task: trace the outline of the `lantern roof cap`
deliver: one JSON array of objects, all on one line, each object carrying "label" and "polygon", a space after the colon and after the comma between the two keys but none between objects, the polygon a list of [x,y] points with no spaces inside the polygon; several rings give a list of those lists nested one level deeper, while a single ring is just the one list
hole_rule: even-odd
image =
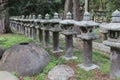
[{"label": "lantern roof cap", "polygon": [[38,16],[38,19],[42,19],[42,15],[40,13]]},{"label": "lantern roof cap", "polygon": [[48,14],[46,14],[45,17],[46,20],[49,20],[50,19],[50,15]]},{"label": "lantern roof cap", "polygon": [[56,23],[59,23],[61,20],[59,17],[58,13],[55,12],[54,14],[54,18],[49,21],[54,24]]},{"label": "lantern roof cap", "polygon": [[117,10],[112,13],[113,18],[115,15],[115,17],[119,16],[120,18],[120,11]]},{"label": "lantern roof cap", "polygon": [[110,30],[120,30],[120,11],[117,10],[113,12],[112,15],[112,22],[104,26],[105,29]]},{"label": "lantern roof cap", "polygon": [[81,21],[76,21],[74,24],[80,27],[90,27],[99,26],[99,23],[93,22],[95,21],[90,20],[90,13],[89,12],[85,12],[84,15],[83,20]]},{"label": "lantern roof cap", "polygon": [[74,25],[75,20],[72,20],[72,15],[69,11],[66,16],[66,19],[59,22],[60,24],[65,25]]}]

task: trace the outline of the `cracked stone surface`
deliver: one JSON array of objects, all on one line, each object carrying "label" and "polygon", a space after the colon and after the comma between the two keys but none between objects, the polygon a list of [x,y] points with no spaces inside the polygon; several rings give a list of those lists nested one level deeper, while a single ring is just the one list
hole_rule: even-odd
[{"label": "cracked stone surface", "polygon": [[11,72],[15,72],[21,76],[32,76],[41,72],[44,67],[49,63],[50,59],[49,55],[43,48],[39,47],[39,45],[32,43],[21,43],[16,45],[15,45],[5,51],[5,53],[4,53],[2,58],[0,62],[0,70]]},{"label": "cracked stone surface", "polygon": [[69,78],[74,76],[74,72],[73,69],[66,65],[58,65],[55,67],[50,71],[49,71],[48,75],[48,79],[51,80],[68,80]]},{"label": "cracked stone surface", "polygon": [[19,79],[10,73],[6,71],[0,71],[0,80],[19,80]]}]

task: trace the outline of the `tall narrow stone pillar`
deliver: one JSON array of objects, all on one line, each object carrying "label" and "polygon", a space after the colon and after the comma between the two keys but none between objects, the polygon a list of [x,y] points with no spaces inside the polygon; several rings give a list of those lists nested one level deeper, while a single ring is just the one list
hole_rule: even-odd
[{"label": "tall narrow stone pillar", "polygon": [[42,19],[42,15],[40,13],[38,16],[38,27],[39,25],[38,30],[38,40],[39,42],[43,42],[43,30],[41,28],[42,26],[40,22]]},{"label": "tall narrow stone pillar", "polygon": [[49,47],[49,41],[50,35],[49,34],[49,30],[45,30],[44,33],[45,31],[45,39],[44,37],[45,41],[45,46],[48,47]]},{"label": "tall narrow stone pillar", "polygon": [[33,34],[31,35],[33,35],[33,39],[36,40],[37,36],[35,35],[37,35],[37,31],[36,26],[37,26],[36,17],[37,16],[33,15],[33,20],[32,18],[33,24],[33,28],[32,26],[33,30]]},{"label": "tall narrow stone pillar", "polygon": [[66,52],[65,57],[72,57],[73,55],[73,35],[66,35],[65,39],[66,43]]},{"label": "tall narrow stone pillar", "polygon": [[49,14],[46,14],[45,17],[45,19],[40,21],[41,25],[42,25],[41,29],[44,30],[44,36],[45,34],[44,39],[44,44],[45,48],[50,48],[51,47],[49,43],[49,37],[50,39],[49,30],[51,26],[50,25]]},{"label": "tall narrow stone pillar", "polygon": [[58,13],[54,13],[54,19],[52,19],[50,20],[51,26],[50,32],[51,31],[53,35],[53,47],[52,51],[54,54],[58,54],[62,52],[63,52],[59,47],[59,33],[61,30],[60,26],[59,28],[59,23],[61,20],[60,18],[59,20]]},{"label": "tall narrow stone pillar", "polygon": [[65,40],[66,48],[65,46],[66,50],[64,57],[63,55],[62,58],[66,60],[77,59],[77,57],[73,55],[73,35],[77,34],[76,33],[76,31],[75,33],[73,29],[74,25],[74,20],[72,20],[72,15],[69,11],[67,14],[67,17],[66,18],[68,19],[60,21],[61,28],[63,29],[62,34],[65,35]]},{"label": "tall narrow stone pillar", "polygon": [[97,68],[98,68],[98,66],[94,64],[93,65],[92,58],[92,40],[96,39],[96,37],[94,33],[93,34],[94,27],[100,26],[99,25],[99,24],[94,22],[90,20],[90,13],[86,12],[85,12],[83,21],[78,22],[80,21],[76,22],[75,21],[75,25],[79,26],[81,33],[81,35],[76,36],[81,39],[82,39],[83,43],[83,63],[78,65],[79,67],[87,71]]},{"label": "tall narrow stone pillar", "polygon": [[92,66],[92,40],[83,40],[83,60],[84,58],[83,63],[84,66],[89,66],[87,67]]},{"label": "tall narrow stone pillar", "polygon": [[42,42],[43,40],[43,30],[40,28],[38,28],[38,36],[39,42]]}]

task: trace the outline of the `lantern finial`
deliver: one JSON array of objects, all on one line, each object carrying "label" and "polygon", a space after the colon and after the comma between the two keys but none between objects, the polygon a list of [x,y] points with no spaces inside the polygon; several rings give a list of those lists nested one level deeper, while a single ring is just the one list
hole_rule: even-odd
[{"label": "lantern finial", "polygon": [[54,15],[54,19],[58,19],[59,18],[58,13],[55,12]]},{"label": "lantern finial", "polygon": [[47,15],[46,13],[45,18],[47,21],[50,17],[50,15],[48,14]]},{"label": "lantern finial", "polygon": [[36,16],[34,14],[32,18],[35,19],[36,19]]},{"label": "lantern finial", "polygon": [[69,12],[68,11],[66,18],[68,19],[72,19],[72,14]]},{"label": "lantern finial", "polygon": [[86,12],[85,11],[83,20],[86,21],[90,21],[90,13],[88,12]]},{"label": "lantern finial", "polygon": [[40,13],[38,16],[38,19],[42,19],[42,15]]}]

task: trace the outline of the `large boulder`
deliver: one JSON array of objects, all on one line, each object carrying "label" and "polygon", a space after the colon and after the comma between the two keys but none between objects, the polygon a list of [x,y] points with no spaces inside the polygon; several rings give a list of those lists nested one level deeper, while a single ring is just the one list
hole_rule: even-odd
[{"label": "large boulder", "polygon": [[5,50],[4,48],[0,46],[0,59],[1,59],[3,54]]},{"label": "large boulder", "polygon": [[20,75],[23,76],[32,76],[40,72],[41,72],[42,69],[49,63],[50,59],[49,54],[42,48],[41,48],[37,45],[33,43],[20,43],[22,44],[18,44],[13,46],[7,50],[5,52],[3,55],[3,56],[0,62],[0,70],[5,70],[9,72],[15,72]]},{"label": "large boulder", "polygon": [[19,80],[17,77],[6,71],[0,71],[0,80]]}]

